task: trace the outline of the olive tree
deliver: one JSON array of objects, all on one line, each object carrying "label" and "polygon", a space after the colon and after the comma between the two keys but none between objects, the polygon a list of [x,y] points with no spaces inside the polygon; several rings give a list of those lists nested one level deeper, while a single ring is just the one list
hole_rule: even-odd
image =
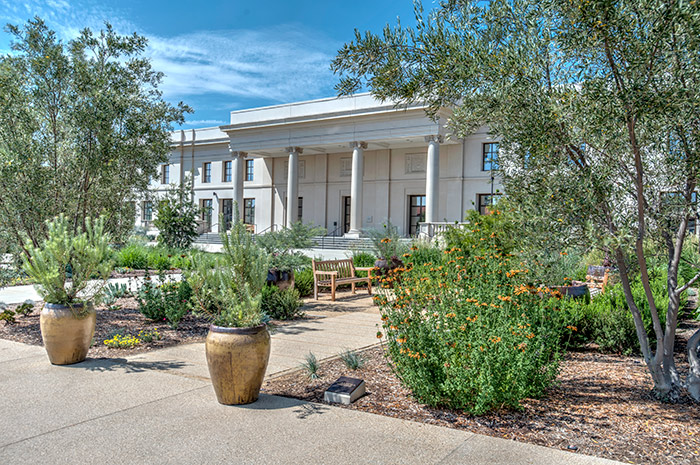
[{"label": "olive tree", "polygon": [[[697,215],[696,191],[700,161],[698,150],[700,116],[700,9],[693,2],[669,0],[498,0],[488,1],[448,0],[427,15],[417,3],[415,27],[386,27],[382,34],[360,33],[340,50],[331,67],[343,77],[338,86],[339,94],[349,94],[366,86],[376,97],[404,103],[425,101],[432,116],[441,106],[455,109],[449,123],[454,137],[465,137],[486,124],[501,141],[500,163],[505,191],[523,210],[539,217],[551,231],[606,248],[617,263],[628,306],[634,318],[641,350],[659,398],[675,399],[684,385],[694,399],[700,401],[699,331],[688,342],[690,373],[683,382],[673,361],[680,297],[700,276],[679,283],[678,272],[690,221]],[[649,281],[648,253],[644,246],[653,240],[663,245],[668,271],[668,308],[656,308]],[[633,299],[630,282],[635,275],[641,279],[652,318],[655,343],[646,334],[638,302]]]},{"label": "olive tree", "polygon": [[106,219],[105,230],[117,240],[133,227],[135,201],[144,193],[159,164],[167,160],[172,124],[182,122],[184,113],[190,109],[181,103],[175,107],[164,100],[158,88],[163,75],[153,70],[148,60],[143,57],[148,41],[139,35],[124,36],[117,34],[109,24],[97,34],[86,28],[74,40],[64,43],[38,17],[21,26],[8,25],[6,30],[13,35],[12,52],[0,58],[0,208],[0,237],[6,238],[17,251],[21,248],[24,234],[35,247],[46,237],[46,220],[63,213],[76,233],[84,229],[86,218],[104,215]]}]

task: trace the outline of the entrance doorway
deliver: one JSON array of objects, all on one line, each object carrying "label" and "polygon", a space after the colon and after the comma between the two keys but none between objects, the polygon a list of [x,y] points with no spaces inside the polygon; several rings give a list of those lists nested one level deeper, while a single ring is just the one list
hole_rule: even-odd
[{"label": "entrance doorway", "polygon": [[419,223],[425,221],[426,197],[425,195],[411,195],[408,200],[409,208],[409,223],[408,228],[409,236],[413,236],[418,233]]},{"label": "entrance doorway", "polygon": [[221,214],[222,216],[221,221],[224,223],[219,227],[224,229],[222,231],[228,231],[231,227],[231,223],[233,219],[233,199],[221,199]]},{"label": "entrance doorway", "polygon": [[350,229],[351,203],[351,196],[343,196],[343,234],[348,233]]}]

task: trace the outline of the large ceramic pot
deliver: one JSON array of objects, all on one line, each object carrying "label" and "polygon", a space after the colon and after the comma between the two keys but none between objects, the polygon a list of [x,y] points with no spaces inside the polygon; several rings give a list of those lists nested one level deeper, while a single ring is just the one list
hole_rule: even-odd
[{"label": "large ceramic pot", "polygon": [[257,401],[270,356],[270,335],[265,325],[248,328],[230,328],[211,325],[206,341],[206,354],[210,375],[219,403],[226,405],[248,404]]},{"label": "large ceramic pot", "polygon": [[43,342],[51,363],[55,365],[67,365],[77,363],[85,360],[94,334],[96,321],[96,313],[90,304],[85,312],[82,305],[74,305],[72,309],[68,306],[46,303],[40,315],[40,325]]}]

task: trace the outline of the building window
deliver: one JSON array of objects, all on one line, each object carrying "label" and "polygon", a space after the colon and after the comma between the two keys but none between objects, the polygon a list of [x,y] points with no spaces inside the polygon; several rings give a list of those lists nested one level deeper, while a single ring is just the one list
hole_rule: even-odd
[{"label": "building window", "polygon": [[232,161],[224,161],[223,164],[223,177],[222,181],[225,182],[231,182],[232,180]]},{"label": "building window", "polygon": [[201,199],[201,212],[202,210],[201,217],[203,222],[206,228],[206,232],[210,232],[212,225],[212,218],[213,206],[212,199]]},{"label": "building window", "polygon": [[499,143],[483,143],[482,171],[490,171],[499,169],[498,162],[498,157]]},{"label": "building window", "polygon": [[298,221],[301,222],[303,217],[303,197],[299,197],[298,200]]},{"label": "building window", "polygon": [[248,159],[250,160],[246,160],[246,164],[245,181],[253,181],[254,179],[254,160],[252,159]]},{"label": "building window", "polygon": [[161,184],[169,184],[170,182],[170,174],[169,165],[166,164],[161,166]]},{"label": "building window", "polygon": [[419,223],[420,223],[425,221],[426,201],[426,195],[411,195],[409,198],[409,235],[413,236],[418,233]]},{"label": "building window", "polygon": [[152,221],[153,215],[153,203],[150,201],[144,201],[142,205],[142,221],[147,222],[148,222]]},{"label": "building window", "polygon": [[501,194],[478,194],[478,200],[479,210],[480,214],[484,215],[486,214],[490,214],[489,209],[493,206],[497,204]]},{"label": "building window", "polygon": [[243,201],[244,203],[243,220],[245,224],[255,225],[255,198],[248,198]]},{"label": "building window", "polygon": [[211,162],[207,162],[203,164],[202,173],[202,182],[205,183],[211,183]]}]

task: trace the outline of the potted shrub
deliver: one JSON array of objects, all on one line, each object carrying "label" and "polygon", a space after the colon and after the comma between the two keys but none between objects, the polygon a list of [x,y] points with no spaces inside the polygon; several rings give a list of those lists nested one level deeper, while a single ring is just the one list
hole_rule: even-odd
[{"label": "potted shrub", "polygon": [[93,305],[94,299],[100,295],[113,266],[110,260],[109,238],[104,231],[104,218],[93,220],[86,218],[84,232],[77,232],[67,218],[62,215],[47,223],[48,237],[39,248],[30,243],[25,244],[26,254],[23,258],[23,270],[36,282],[35,287],[45,303],[40,316],[40,326],[43,342],[51,363],[57,365],[66,365],[80,362],[85,359],[95,330],[96,315]]},{"label": "potted shrub", "polygon": [[261,310],[261,292],[266,280],[269,262],[267,254],[255,241],[242,222],[236,217],[229,233],[222,233],[223,251],[222,257],[213,259],[202,256],[192,256],[192,269],[185,275],[192,289],[193,310],[210,318],[212,322],[205,344],[209,372],[219,403],[227,405],[247,404],[257,400],[269,359],[270,349],[270,337],[267,327],[267,317]]},{"label": "potted shrub", "polygon": [[315,227],[311,225],[305,225],[301,222],[297,222],[290,227],[258,236],[257,241],[271,257],[267,278],[268,283],[277,285],[282,290],[294,287],[294,271],[310,264],[310,259],[299,250],[313,247],[313,236],[325,234],[326,230],[321,227]]}]

